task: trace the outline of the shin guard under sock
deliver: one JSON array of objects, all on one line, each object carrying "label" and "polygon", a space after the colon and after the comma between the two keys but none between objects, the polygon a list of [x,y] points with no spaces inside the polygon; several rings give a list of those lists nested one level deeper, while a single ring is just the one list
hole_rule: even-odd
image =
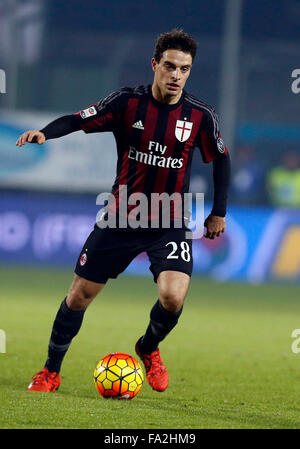
[{"label": "shin guard under sock", "polygon": [[145,334],[140,342],[140,346],[141,352],[145,354],[149,354],[157,349],[158,345],[170,332],[176,325],[180,316],[182,312],[182,308],[177,312],[172,312],[168,311],[164,308],[159,299],[154,305],[150,313],[150,321],[147,329]]},{"label": "shin guard under sock", "polygon": [[78,332],[81,326],[84,314],[85,311],[74,311],[69,308],[66,303],[66,297],[61,304],[54,321],[48,348],[48,357],[45,366],[51,372],[55,372],[59,373],[63,359],[70,345],[73,338]]}]

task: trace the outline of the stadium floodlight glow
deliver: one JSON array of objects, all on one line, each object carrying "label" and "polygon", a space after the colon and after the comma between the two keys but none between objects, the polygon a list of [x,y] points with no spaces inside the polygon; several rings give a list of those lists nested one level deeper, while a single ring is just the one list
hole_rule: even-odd
[{"label": "stadium floodlight glow", "polygon": [[2,69],[0,69],[0,93],[5,94],[6,92],[6,75],[4,70]]}]

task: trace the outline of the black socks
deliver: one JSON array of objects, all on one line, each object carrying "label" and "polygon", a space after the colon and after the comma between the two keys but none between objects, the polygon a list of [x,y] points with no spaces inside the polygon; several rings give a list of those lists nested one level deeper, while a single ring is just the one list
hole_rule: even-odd
[{"label": "black socks", "polygon": [[66,298],[65,298],[58,311],[54,322],[48,348],[48,358],[45,365],[50,372],[55,372],[59,373],[63,359],[70,345],[73,338],[78,332],[81,326],[84,314],[85,311],[74,311],[69,308],[66,303]]},{"label": "black socks", "polygon": [[[51,372],[60,372],[62,361],[70,345],[72,340],[76,335],[80,329],[85,311],[74,311],[68,308],[65,298],[61,304],[54,321],[48,348],[48,357],[45,366]],[[150,313],[150,321],[145,334],[140,342],[140,349],[142,353],[149,354],[157,349],[158,345],[169,333],[176,325],[183,309],[177,312],[168,312],[157,299]]]},{"label": "black socks", "polygon": [[149,354],[157,349],[159,342],[163,340],[176,325],[180,316],[182,312],[182,308],[177,312],[170,312],[164,309],[159,299],[154,305],[150,313],[150,321],[147,329],[145,334],[140,342],[140,348],[141,352],[145,354]]}]

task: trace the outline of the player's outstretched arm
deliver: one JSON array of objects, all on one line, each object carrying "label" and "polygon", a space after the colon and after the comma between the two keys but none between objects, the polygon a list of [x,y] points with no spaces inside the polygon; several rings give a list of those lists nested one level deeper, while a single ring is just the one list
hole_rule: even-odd
[{"label": "player's outstretched arm", "polygon": [[20,147],[24,145],[25,145],[26,142],[33,143],[43,144],[46,140],[46,138],[43,132],[36,130],[30,130],[25,132],[17,139],[16,145]]},{"label": "player's outstretched arm", "polygon": [[43,144],[46,140],[57,138],[72,133],[72,132],[80,130],[80,125],[78,117],[74,115],[66,115],[55,120],[39,131],[35,130],[27,131],[20,136],[16,143],[16,145],[20,147],[26,143],[26,142],[33,143]]}]

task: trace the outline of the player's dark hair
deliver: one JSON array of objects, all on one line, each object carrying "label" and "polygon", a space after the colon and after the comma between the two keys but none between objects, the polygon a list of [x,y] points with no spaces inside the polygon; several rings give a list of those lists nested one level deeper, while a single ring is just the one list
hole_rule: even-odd
[{"label": "player's dark hair", "polygon": [[191,54],[193,61],[196,54],[197,48],[197,44],[195,40],[192,36],[185,32],[181,29],[176,28],[170,31],[160,34],[156,41],[153,58],[158,62],[159,62],[161,58],[164,51],[171,49],[179,50],[183,52]]}]

